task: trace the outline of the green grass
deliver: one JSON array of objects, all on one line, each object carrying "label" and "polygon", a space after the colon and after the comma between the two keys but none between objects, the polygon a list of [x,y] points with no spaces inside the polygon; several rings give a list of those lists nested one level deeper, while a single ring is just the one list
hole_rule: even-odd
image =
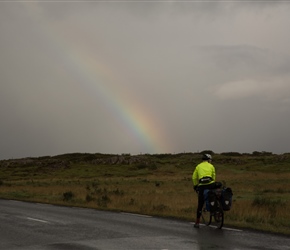
[{"label": "green grass", "polygon": [[[122,211],[182,219],[190,221],[194,221],[197,202],[197,197],[192,188],[191,176],[195,167],[200,161],[200,155],[191,153],[177,154],[147,155],[133,156],[125,155],[81,154],[77,153],[50,157],[31,158],[0,161],[0,198],[12,199],[72,206],[86,207],[107,210]],[[225,214],[225,225],[263,230],[271,232],[282,233],[290,235],[290,215],[288,211],[290,207],[290,154],[278,155],[265,154],[257,155],[235,155],[215,154],[213,163],[216,167],[217,181],[223,181],[227,186],[231,187],[234,193],[232,209]]]}]

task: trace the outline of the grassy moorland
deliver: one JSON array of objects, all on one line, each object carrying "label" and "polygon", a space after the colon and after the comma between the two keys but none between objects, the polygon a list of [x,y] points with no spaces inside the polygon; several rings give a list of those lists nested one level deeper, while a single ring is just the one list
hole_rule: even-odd
[{"label": "grassy moorland", "polygon": [[[193,153],[146,155],[139,155],[135,156],[125,155],[83,154],[75,153],[49,157],[14,159],[0,161],[0,198],[94,208],[99,209],[121,211],[176,218],[191,221],[195,219],[197,197],[192,188],[191,176],[195,166],[200,162],[201,154]],[[253,154],[225,153],[219,154],[213,154],[217,175],[217,181],[222,181],[227,186],[232,188],[234,194],[232,209],[225,214],[225,226],[231,226],[256,229],[290,235],[290,154],[275,155],[267,152],[253,152]]]}]

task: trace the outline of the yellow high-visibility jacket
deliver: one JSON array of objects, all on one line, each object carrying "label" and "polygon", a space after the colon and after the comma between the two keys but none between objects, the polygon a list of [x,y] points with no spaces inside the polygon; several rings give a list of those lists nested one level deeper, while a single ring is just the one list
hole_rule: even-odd
[{"label": "yellow high-visibility jacket", "polygon": [[[207,185],[215,182],[216,175],[214,166],[210,163],[206,161],[204,161],[197,165],[193,173],[192,178],[193,184],[194,186],[199,185],[197,186],[203,185]],[[211,179],[209,182],[205,183],[201,183],[201,179],[206,177],[210,177]]]}]

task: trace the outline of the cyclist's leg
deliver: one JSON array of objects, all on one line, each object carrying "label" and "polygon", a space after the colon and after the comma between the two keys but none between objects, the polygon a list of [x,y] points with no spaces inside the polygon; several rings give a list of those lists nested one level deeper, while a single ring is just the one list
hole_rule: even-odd
[{"label": "cyclist's leg", "polygon": [[204,194],[204,189],[201,187],[199,187],[198,196],[198,204],[197,208],[196,217],[195,227],[199,227],[200,220],[202,212],[202,210],[204,203],[204,197],[203,192]]}]

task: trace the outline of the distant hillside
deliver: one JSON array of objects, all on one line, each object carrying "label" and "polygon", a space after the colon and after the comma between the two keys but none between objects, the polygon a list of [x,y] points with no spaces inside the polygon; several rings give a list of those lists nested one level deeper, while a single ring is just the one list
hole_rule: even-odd
[{"label": "distant hillside", "polygon": [[189,153],[167,154],[142,154],[138,155],[122,154],[121,155],[115,154],[87,153],[71,153],[52,156],[31,157],[6,160],[0,160],[0,166],[28,166],[28,165],[52,167],[52,168],[67,167],[73,163],[86,163],[96,165],[127,165],[140,164],[149,165],[153,163],[158,164],[167,163],[165,162],[184,164],[197,164],[200,160],[203,153],[208,153],[212,154],[214,164],[230,164],[241,165],[246,164],[253,160],[267,162],[275,163],[281,162],[290,161],[290,153],[286,153],[278,155],[263,151],[262,152],[256,151],[250,154],[249,153],[227,152],[217,154],[209,150],[198,153]]}]

